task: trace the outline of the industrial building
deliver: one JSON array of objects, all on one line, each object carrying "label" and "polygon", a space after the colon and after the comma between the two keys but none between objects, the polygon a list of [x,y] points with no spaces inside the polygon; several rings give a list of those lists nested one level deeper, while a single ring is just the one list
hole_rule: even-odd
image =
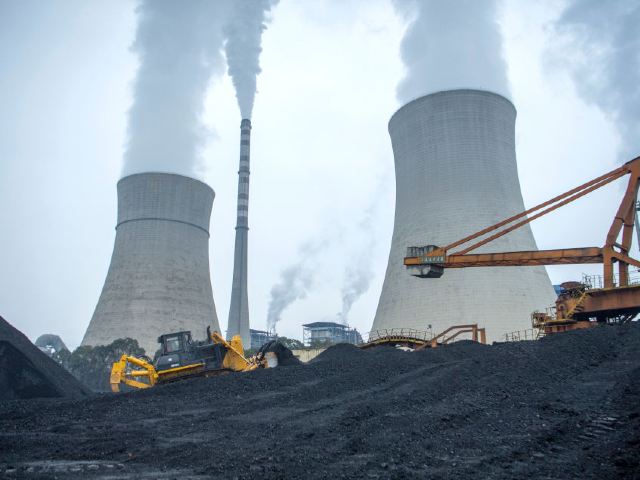
[{"label": "industrial building", "polygon": [[231,297],[226,340],[230,341],[235,335],[240,335],[243,345],[252,345],[252,338],[250,332],[247,280],[248,228],[249,185],[250,169],[250,143],[251,121],[247,119],[242,119],[241,127],[240,155],[238,177],[237,221],[236,228],[234,262]]},{"label": "industrial building", "polygon": [[265,331],[250,329],[250,343],[248,348],[253,348],[251,349],[259,348],[268,343],[272,341],[277,339],[277,334]]},{"label": "industrial building", "polygon": [[303,325],[303,343],[307,346],[311,346],[313,342],[330,343],[350,343],[355,344],[363,342],[360,334],[355,328],[351,328],[347,325],[331,322],[315,322]]},{"label": "industrial building", "polygon": [[151,357],[158,347],[157,339],[160,334],[188,330],[192,331],[194,339],[205,339],[207,326],[220,332],[211,286],[209,266],[209,225],[214,193],[210,187],[199,181],[185,176],[163,173],[139,173],[122,178],[118,183],[118,215],[113,253],[105,283],[94,313],[81,345],[106,345],[119,338],[130,337],[136,339]]},{"label": "industrial building", "polygon": [[[498,340],[504,333],[531,328],[530,313],[555,304],[556,296],[544,267],[505,267],[446,269],[441,278],[416,278],[408,273],[403,261],[409,247],[444,246],[523,211],[524,206],[519,183],[515,151],[515,128],[516,110],[509,100],[492,92],[475,90],[451,90],[420,97],[400,108],[390,119],[389,129],[394,155],[396,179],[396,204],[393,236],[387,269],[372,329],[411,328],[424,332],[431,324],[434,334],[454,325],[475,323],[486,328],[488,341]],[[530,226],[527,225],[477,249],[474,253],[538,250]]]}]

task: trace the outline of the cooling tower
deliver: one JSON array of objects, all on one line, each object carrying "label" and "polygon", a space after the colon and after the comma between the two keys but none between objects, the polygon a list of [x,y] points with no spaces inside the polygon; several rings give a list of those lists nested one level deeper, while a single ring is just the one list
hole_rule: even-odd
[{"label": "cooling tower", "polygon": [[251,345],[247,285],[247,257],[248,223],[249,180],[250,172],[250,139],[251,123],[249,119],[242,119],[241,126],[240,159],[238,186],[237,218],[232,289],[227,333],[226,338],[230,340],[236,335],[240,335],[243,346],[249,349]]},{"label": "cooling tower", "polygon": [[[451,325],[476,323],[486,328],[488,341],[498,340],[504,333],[531,328],[530,313],[554,305],[556,296],[544,267],[479,267],[460,269],[445,269],[441,278],[418,278],[409,274],[403,262],[408,247],[433,245],[444,246],[523,211],[524,207],[519,184],[515,153],[515,108],[506,98],[490,92],[471,90],[455,90],[436,93],[419,98],[400,108],[390,119],[389,128],[395,160],[396,186],[395,221],[388,266],[372,330],[406,327],[439,334]],[[538,250],[530,228],[526,225],[472,252],[474,253]]]},{"label": "cooling tower", "polygon": [[220,331],[211,287],[208,250],[210,217],[214,193],[208,185],[194,179],[174,174],[156,173],[141,173],[122,178],[118,183],[118,214],[115,243],[110,266],[100,298],[81,345],[106,345],[119,338],[130,337],[136,339],[150,357],[158,348],[157,337],[162,334],[190,329],[195,339],[205,339],[207,326],[214,330]]}]

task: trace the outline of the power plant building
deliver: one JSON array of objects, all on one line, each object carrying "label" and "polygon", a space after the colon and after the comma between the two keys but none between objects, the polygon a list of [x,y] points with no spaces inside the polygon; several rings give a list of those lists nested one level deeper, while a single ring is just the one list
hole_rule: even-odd
[{"label": "power plant building", "polygon": [[[451,90],[420,97],[400,108],[390,119],[389,128],[395,162],[396,184],[396,204],[393,237],[385,279],[372,329],[409,328],[425,331],[430,324],[435,334],[453,325],[476,323],[486,328],[488,341],[496,341],[505,333],[531,328],[530,315],[534,310],[543,310],[555,303],[556,296],[544,267],[479,267],[459,269],[445,269],[441,278],[420,278],[410,275],[403,263],[408,247],[445,246],[523,211],[524,207],[517,170],[515,150],[515,128],[516,110],[509,100],[492,92],[473,90]],[[479,253],[538,250],[530,226],[526,225],[473,251]]]},{"label": "power plant building", "polygon": [[229,342],[234,336],[240,335],[243,346],[248,349],[252,342],[250,331],[247,284],[248,229],[249,182],[250,170],[250,141],[251,123],[249,119],[242,119],[241,124],[241,133],[238,187],[237,216],[232,287],[227,333],[226,337]]},{"label": "power plant building", "polygon": [[152,356],[158,347],[157,339],[160,334],[190,330],[195,339],[205,339],[207,327],[220,331],[211,287],[208,252],[210,217],[214,194],[212,189],[200,181],[180,175],[163,173],[139,173],[122,178],[118,183],[118,216],[115,242],[111,262],[103,289],[94,313],[81,345],[106,345],[117,339],[128,337],[136,339],[147,355]]},{"label": "power plant building", "polygon": [[259,348],[268,343],[274,340],[277,340],[277,335],[274,333],[252,329],[250,329],[250,335],[251,341],[250,345],[244,347],[254,349]]},{"label": "power plant building", "polygon": [[360,334],[355,328],[351,328],[347,325],[333,322],[315,322],[303,325],[303,343],[307,346],[311,346],[315,343],[350,343],[355,344],[363,342]]}]

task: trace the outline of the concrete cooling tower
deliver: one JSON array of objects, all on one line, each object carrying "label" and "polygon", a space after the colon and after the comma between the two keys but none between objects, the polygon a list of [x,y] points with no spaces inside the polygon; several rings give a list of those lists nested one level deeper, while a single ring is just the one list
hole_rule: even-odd
[{"label": "concrete cooling tower", "polygon": [[[432,245],[445,246],[523,211],[524,207],[518,179],[515,151],[515,108],[507,99],[489,91],[455,90],[436,93],[419,98],[400,108],[390,119],[389,128],[395,160],[396,186],[395,221],[388,266],[372,330],[407,327],[436,334],[455,324],[476,324],[486,328],[488,342],[497,340],[505,333],[531,328],[530,313],[554,305],[556,296],[544,267],[479,267],[460,269],[445,269],[441,278],[418,278],[409,274],[403,263],[408,248]],[[528,224],[472,252],[479,253],[538,250],[531,229]]]},{"label": "concrete cooling tower", "polygon": [[106,345],[119,338],[130,337],[136,339],[150,357],[158,348],[157,337],[162,334],[190,329],[195,339],[205,339],[207,326],[220,332],[211,286],[208,249],[210,215],[215,192],[208,185],[194,179],[174,174],[156,173],[141,173],[122,178],[118,183],[118,216],[114,249],[107,277],[96,308],[81,345]]}]

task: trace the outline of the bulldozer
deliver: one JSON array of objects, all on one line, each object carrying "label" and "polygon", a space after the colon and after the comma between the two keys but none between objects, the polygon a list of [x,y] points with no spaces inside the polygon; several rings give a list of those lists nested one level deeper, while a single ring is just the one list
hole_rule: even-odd
[{"label": "bulldozer", "polygon": [[279,348],[275,348],[275,341],[265,344],[254,357],[246,358],[240,337],[236,336],[229,342],[219,335],[217,331],[212,332],[207,327],[207,339],[203,341],[194,341],[190,331],[184,331],[160,335],[158,341],[160,348],[155,361],[148,358],[138,358],[124,354],[119,361],[113,364],[110,381],[112,391],[120,392],[120,383],[138,388],[146,388],[192,377],[205,377],[233,372],[244,372],[260,369],[277,367]]}]

